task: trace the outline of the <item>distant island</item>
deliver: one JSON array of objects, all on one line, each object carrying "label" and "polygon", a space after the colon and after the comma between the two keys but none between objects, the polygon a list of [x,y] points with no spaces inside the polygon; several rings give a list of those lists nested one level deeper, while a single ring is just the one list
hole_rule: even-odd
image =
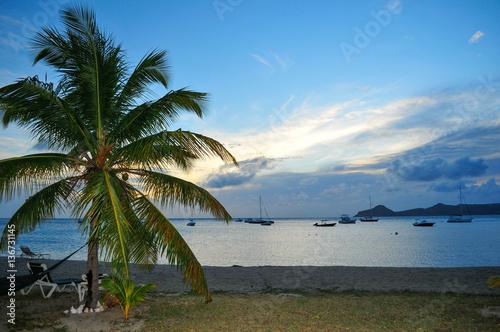
[{"label": "distant island", "polygon": [[[440,203],[428,208],[419,208],[402,211],[394,211],[382,205],[375,206],[372,211],[370,209],[359,211],[354,217],[376,216],[380,217],[403,216],[445,216],[459,213],[460,209],[460,205],[447,205]],[[468,207],[472,215],[500,215],[500,203],[495,203],[491,204],[469,204]]]}]

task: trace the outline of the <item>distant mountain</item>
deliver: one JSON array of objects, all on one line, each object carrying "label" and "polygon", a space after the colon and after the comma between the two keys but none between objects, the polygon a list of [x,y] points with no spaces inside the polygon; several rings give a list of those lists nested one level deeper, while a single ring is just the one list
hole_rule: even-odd
[{"label": "distant mountain", "polygon": [[[447,205],[439,203],[429,208],[418,208],[396,212],[382,205],[376,205],[373,209],[373,216],[383,217],[386,216],[440,216],[456,214],[460,213],[460,205]],[[468,205],[471,215],[500,215],[500,203],[495,203],[493,204],[474,204]],[[372,213],[370,210],[361,210],[353,217],[361,217],[370,216]],[[464,205],[463,210],[464,208],[463,214],[468,214]]]}]

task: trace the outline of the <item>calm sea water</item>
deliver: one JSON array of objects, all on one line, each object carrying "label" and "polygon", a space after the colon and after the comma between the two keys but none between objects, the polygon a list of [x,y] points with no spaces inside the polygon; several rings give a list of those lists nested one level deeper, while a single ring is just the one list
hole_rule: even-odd
[{"label": "calm sea water", "polygon": [[[338,224],[334,227],[317,228],[312,225],[320,219],[276,219],[272,226],[234,222],[228,224],[210,219],[194,219],[196,226],[192,227],[186,226],[188,219],[172,219],[173,223],[188,243],[203,266],[230,266],[234,265],[251,266],[273,265],[278,266],[373,266],[396,267],[455,267],[500,266],[500,216],[481,216],[475,218],[472,223],[456,224],[446,222],[446,217],[430,217],[420,218],[436,222],[435,227],[413,227],[414,217],[402,217],[382,218],[377,222],[358,222],[354,224]],[[32,250],[52,254],[51,258],[61,259],[85,243],[78,230],[78,225],[69,219],[55,219],[44,224],[31,233],[20,236],[16,245],[20,254],[19,246],[28,245]],[[86,260],[86,249],[82,249],[71,259]],[[2,231],[8,219],[0,219],[0,226]]]}]

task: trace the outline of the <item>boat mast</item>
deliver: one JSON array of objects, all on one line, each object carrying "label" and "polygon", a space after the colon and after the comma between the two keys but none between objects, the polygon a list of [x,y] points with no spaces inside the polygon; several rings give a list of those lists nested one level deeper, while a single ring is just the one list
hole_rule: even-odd
[{"label": "boat mast", "polygon": [[369,195],[370,208],[371,212],[371,217],[373,217],[373,211],[371,199],[371,196]]},{"label": "boat mast", "polygon": [[459,194],[460,198],[459,196],[460,204],[460,216],[464,215],[463,214],[462,207],[462,195],[461,186],[459,186]]},{"label": "boat mast", "polygon": [[262,203],[261,196],[259,196],[259,201],[260,205],[259,203],[260,207],[260,220],[262,220]]}]

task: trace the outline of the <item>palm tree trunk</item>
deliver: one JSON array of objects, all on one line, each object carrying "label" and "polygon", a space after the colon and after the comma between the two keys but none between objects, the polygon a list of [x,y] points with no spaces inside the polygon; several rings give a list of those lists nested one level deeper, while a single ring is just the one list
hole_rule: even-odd
[{"label": "palm tree trunk", "polygon": [[[86,301],[85,308],[89,308],[97,309],[97,302],[99,299],[99,272],[98,249],[99,243],[97,239],[96,239],[89,243],[88,247],[87,266],[88,295]],[[91,220],[89,234],[92,234],[93,228],[95,223],[95,219]]]}]

